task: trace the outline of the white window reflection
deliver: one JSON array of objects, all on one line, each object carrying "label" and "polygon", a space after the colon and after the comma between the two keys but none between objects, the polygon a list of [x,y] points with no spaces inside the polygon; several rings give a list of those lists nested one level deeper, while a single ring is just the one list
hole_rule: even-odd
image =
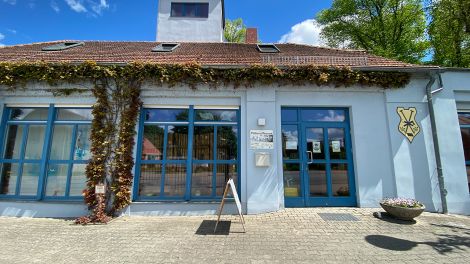
[{"label": "white window reflection", "polygon": [[302,117],[303,121],[307,121],[328,122],[341,122],[345,121],[345,111],[343,110],[323,110],[315,109],[313,110],[309,109],[307,110],[302,110]]}]

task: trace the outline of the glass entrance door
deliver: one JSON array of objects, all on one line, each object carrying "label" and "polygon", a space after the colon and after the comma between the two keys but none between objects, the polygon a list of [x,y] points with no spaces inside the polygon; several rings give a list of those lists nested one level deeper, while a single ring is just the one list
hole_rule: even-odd
[{"label": "glass entrance door", "polygon": [[[290,109],[283,109],[283,145],[285,201],[286,206],[299,207],[308,206],[356,206],[356,201],[351,146],[347,109]],[[296,156],[292,154],[296,139],[299,143],[295,150]]]}]

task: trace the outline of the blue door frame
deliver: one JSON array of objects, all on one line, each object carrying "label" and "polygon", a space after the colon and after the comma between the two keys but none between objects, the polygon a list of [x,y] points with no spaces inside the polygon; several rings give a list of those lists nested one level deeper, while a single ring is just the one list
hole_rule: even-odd
[{"label": "blue door frame", "polygon": [[[297,125],[299,133],[298,140],[299,160],[289,160],[283,159],[283,164],[299,164],[300,174],[300,191],[298,197],[285,197],[285,207],[309,207],[332,206],[348,206],[352,207],[357,206],[355,183],[350,132],[349,115],[348,109],[344,108],[283,108],[281,109],[297,110],[297,122],[286,122],[282,121],[282,125]],[[329,142],[328,133],[328,128],[337,128],[344,129],[344,136],[346,155],[346,159],[330,159],[330,154],[329,143],[320,147],[325,154],[325,159],[310,159],[309,156],[307,142],[307,129],[316,128],[323,129],[323,142]],[[318,164],[325,164],[326,171],[327,195],[320,197],[314,197],[310,196],[310,190],[309,163]],[[335,196],[332,189],[332,185],[331,164],[343,164],[347,165],[347,169],[349,192],[349,196]],[[341,122],[307,121],[302,121],[301,110],[341,110],[345,112],[345,120]]]}]

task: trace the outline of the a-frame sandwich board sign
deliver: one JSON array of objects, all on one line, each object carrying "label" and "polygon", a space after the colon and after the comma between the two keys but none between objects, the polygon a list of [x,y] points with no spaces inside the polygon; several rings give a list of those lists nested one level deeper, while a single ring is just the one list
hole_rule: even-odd
[{"label": "a-frame sandwich board sign", "polygon": [[[218,218],[214,229],[214,233],[216,232],[219,221],[220,223],[220,219],[225,203],[225,201],[234,199],[237,207],[238,212],[243,228],[244,232],[246,232],[244,218],[242,214],[241,202],[240,202],[239,198],[234,182],[232,178],[230,178],[227,182],[226,186],[221,203],[219,207],[218,214]],[[233,197],[234,198],[228,197],[227,197],[229,190],[231,190]]]}]

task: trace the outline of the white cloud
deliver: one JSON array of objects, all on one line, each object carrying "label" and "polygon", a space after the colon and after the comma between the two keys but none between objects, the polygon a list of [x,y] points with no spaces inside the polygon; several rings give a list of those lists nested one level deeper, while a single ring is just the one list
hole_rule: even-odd
[{"label": "white cloud", "polygon": [[309,19],[304,21],[293,26],[289,32],[281,37],[279,41],[281,43],[289,43],[306,44],[320,46],[326,46],[325,42],[321,38],[320,34],[322,30],[322,26],[314,19]]},{"label": "white cloud", "polygon": [[88,11],[82,3],[84,1],[80,0],[65,0],[65,1],[69,6],[71,9],[78,13],[87,12],[89,12]]},{"label": "white cloud", "polygon": [[94,1],[89,1],[92,9],[95,13],[101,15],[102,11],[109,8],[109,5],[106,0],[100,0],[99,3]]},{"label": "white cloud", "polygon": [[88,13],[92,15],[93,16],[100,15],[102,14],[104,10],[109,9],[109,5],[107,0],[65,0],[65,1],[72,10],[78,13]]},{"label": "white cloud", "polygon": [[3,2],[11,5],[16,5],[17,0],[3,0]]},{"label": "white cloud", "polygon": [[56,1],[54,0],[52,0],[50,3],[51,8],[56,12],[59,13],[60,11],[60,9]]},{"label": "white cloud", "polygon": [[17,30],[13,29],[7,29],[7,31],[13,34],[17,34]]}]

